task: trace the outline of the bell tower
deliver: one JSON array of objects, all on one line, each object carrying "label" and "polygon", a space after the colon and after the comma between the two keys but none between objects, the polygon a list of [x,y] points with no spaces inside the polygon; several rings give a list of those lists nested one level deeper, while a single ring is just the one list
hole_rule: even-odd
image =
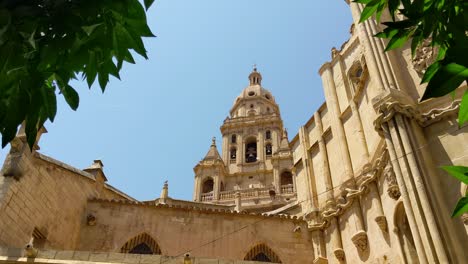
[{"label": "bell tower", "polygon": [[[243,210],[260,211],[266,211],[279,207],[296,199],[295,190],[295,181],[292,172],[292,157],[286,133],[284,129],[279,107],[270,91],[261,86],[262,76],[255,66],[248,77],[250,83],[235,100],[228,117],[224,121],[221,127],[222,141],[222,148],[221,157],[224,167],[225,174],[219,178],[222,183],[222,189],[214,190],[212,195],[203,195],[200,184],[196,184],[195,192],[202,202],[212,202],[222,204],[234,204],[234,198],[239,192]],[[196,175],[196,178],[204,178],[204,175]],[[207,201],[206,197],[218,197]]]}]

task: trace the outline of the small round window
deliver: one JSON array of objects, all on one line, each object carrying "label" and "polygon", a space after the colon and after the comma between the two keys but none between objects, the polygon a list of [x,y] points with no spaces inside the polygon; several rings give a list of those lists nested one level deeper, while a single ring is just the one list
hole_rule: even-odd
[{"label": "small round window", "polygon": [[270,97],[267,93],[265,96],[266,99],[270,99]]},{"label": "small round window", "polygon": [[250,108],[254,108],[254,105],[252,104],[251,103]]},{"label": "small round window", "polygon": [[247,94],[250,96],[254,96],[255,94],[255,92],[251,91]]}]

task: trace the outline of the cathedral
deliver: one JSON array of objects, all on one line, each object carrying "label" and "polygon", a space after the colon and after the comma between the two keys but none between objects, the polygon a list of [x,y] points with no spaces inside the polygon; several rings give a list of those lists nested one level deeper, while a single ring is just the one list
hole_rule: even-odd
[{"label": "cathedral", "polygon": [[194,166],[193,201],[171,198],[168,183],[163,184],[160,198],[141,202],[110,185],[101,160],[94,160],[88,168],[79,169],[42,154],[39,147],[44,128],[39,133],[34,148],[30,151],[22,129],[11,143],[11,148],[0,172],[0,263],[72,263],[76,264],[119,263],[241,264],[254,263],[321,264],[330,263],[468,263],[468,213],[452,219],[451,211],[459,199],[467,194],[467,186],[442,171],[440,165],[468,165],[468,126],[458,127],[457,116],[461,97],[466,86],[458,88],[456,94],[420,102],[425,86],[420,84],[421,77],[434,55],[429,47],[418,48],[413,58],[410,46],[384,53],[385,41],[372,36],[382,28],[373,20],[358,23],[363,7],[360,3],[348,3],[355,23],[351,26],[349,39],[338,49],[332,47],[330,59],[319,69],[326,101],[290,138],[284,126],[279,106],[272,93],[262,86],[262,75],[257,68],[252,69],[242,93],[234,100],[227,117],[220,127],[222,138],[220,147],[214,138],[205,156]]}]

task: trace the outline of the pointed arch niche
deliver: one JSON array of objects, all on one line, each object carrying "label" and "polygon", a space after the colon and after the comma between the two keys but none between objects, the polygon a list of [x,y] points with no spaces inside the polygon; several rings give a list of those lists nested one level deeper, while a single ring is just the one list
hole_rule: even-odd
[{"label": "pointed arch niche", "polygon": [[158,244],[151,236],[146,233],[143,233],[136,236],[124,244],[121,248],[121,253],[140,254],[152,254],[159,255],[162,253]]},{"label": "pointed arch niche", "polygon": [[244,260],[257,261],[261,262],[278,263],[282,263],[280,259],[273,250],[266,245],[262,243],[255,246],[251,248],[244,258]]},{"label": "pointed arch niche", "polygon": [[395,209],[394,219],[395,227],[395,233],[397,234],[402,256],[404,263],[413,264],[419,263],[414,241],[410,227],[408,221],[403,203],[400,201],[397,205]]}]

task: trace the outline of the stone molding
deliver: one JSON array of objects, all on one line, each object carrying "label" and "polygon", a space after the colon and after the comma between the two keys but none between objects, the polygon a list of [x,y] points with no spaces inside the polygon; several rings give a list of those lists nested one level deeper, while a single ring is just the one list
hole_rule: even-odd
[{"label": "stone molding", "polygon": [[[373,167],[369,164],[365,165],[363,171],[362,176],[358,178],[359,183],[359,187],[356,189],[348,188],[344,188],[344,194],[335,201],[329,201],[320,215],[322,221],[321,223],[309,225],[309,230],[313,231],[318,230],[323,230],[329,226],[329,219],[342,215],[346,210],[346,209],[350,208],[354,200],[367,193],[369,188],[369,185],[376,180],[378,176],[382,173],[384,167],[388,160],[388,154],[385,149],[375,161]],[[378,216],[375,220],[379,226],[382,230],[387,229],[385,219],[385,224],[383,224],[383,220],[384,216]]]},{"label": "stone molding", "polygon": [[397,101],[393,101],[387,102],[381,104],[377,108],[379,115],[374,121],[374,127],[377,132],[383,137],[384,133],[382,126],[382,124],[387,122],[395,116],[395,114],[400,114],[407,117],[415,120],[421,127],[425,127],[449,117],[457,115],[461,100],[454,100],[450,105],[440,108],[435,108],[425,113],[421,113],[414,105],[404,104]]},{"label": "stone molding", "polygon": [[276,219],[280,219],[291,220],[296,223],[302,222],[306,225],[306,222],[303,217],[293,216],[283,214],[273,215],[269,215],[265,213],[253,213],[245,211],[238,212],[234,210],[225,209],[221,209],[205,208],[197,206],[170,204],[156,204],[153,202],[142,202],[125,200],[113,199],[93,198],[89,200],[90,202],[105,203],[136,206],[148,207],[161,209],[162,208],[173,210],[194,211],[211,214],[215,214],[226,215],[226,214],[233,215],[238,215],[258,217],[265,218]]}]

